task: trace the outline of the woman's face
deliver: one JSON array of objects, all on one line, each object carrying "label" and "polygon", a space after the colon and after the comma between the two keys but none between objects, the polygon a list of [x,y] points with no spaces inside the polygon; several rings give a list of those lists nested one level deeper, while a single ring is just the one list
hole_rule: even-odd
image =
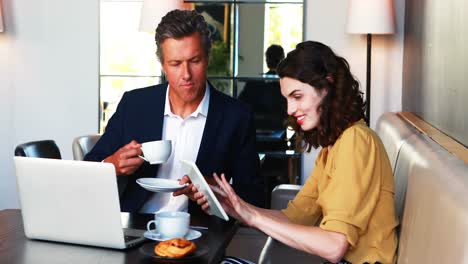
[{"label": "woman's face", "polygon": [[310,85],[288,77],[283,77],[280,81],[282,95],[287,99],[287,110],[288,114],[296,118],[296,123],[300,126],[302,130],[307,131],[311,130],[317,127],[319,123],[319,119],[321,114],[318,110],[320,103],[327,93],[326,89],[324,89],[320,92]]}]

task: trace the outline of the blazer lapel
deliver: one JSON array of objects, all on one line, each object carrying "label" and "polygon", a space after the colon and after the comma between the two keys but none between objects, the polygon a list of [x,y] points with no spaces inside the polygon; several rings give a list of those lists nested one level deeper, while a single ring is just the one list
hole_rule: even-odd
[{"label": "blazer lapel", "polygon": [[164,118],[165,100],[165,96],[167,89],[167,83],[162,87],[157,86],[153,88],[158,90],[154,93],[154,97],[151,101],[151,104],[149,104],[153,109],[146,112],[150,115],[144,119],[147,124],[149,133],[146,133],[145,136],[146,137],[145,142],[150,141],[162,140],[162,133]]},{"label": "blazer lapel", "polygon": [[220,105],[219,94],[220,92],[213,88],[213,86],[209,83],[210,95],[210,100],[209,105],[208,114],[205,125],[199,150],[197,157],[196,163],[202,173],[208,170],[209,166],[209,162],[210,154],[214,148],[215,140],[213,140],[216,134],[217,129],[220,125],[222,118],[222,112],[224,108]]}]

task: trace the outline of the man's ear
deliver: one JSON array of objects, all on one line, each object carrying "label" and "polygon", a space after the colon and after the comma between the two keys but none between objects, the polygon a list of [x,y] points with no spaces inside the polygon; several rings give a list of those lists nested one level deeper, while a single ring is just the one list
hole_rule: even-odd
[{"label": "man's ear", "polygon": [[327,75],[326,79],[331,83],[334,83],[334,80],[331,75]]}]

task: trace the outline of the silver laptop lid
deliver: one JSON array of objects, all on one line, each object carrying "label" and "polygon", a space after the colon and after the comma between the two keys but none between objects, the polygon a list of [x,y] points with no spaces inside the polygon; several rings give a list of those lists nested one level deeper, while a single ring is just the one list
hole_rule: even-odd
[{"label": "silver laptop lid", "polygon": [[115,170],[113,165],[105,163],[20,157],[15,157],[16,175],[25,233],[26,237],[33,239],[39,239],[72,243],[113,248],[125,248],[124,236],[121,222],[119,198]]}]

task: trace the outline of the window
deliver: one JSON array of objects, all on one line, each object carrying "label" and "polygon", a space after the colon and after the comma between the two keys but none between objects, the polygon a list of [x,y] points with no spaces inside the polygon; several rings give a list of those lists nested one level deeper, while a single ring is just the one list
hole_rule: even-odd
[{"label": "window", "polygon": [[139,32],[138,29],[142,1],[101,1],[100,18],[100,107],[100,132],[102,132],[109,119],[115,111],[116,107],[124,92],[134,89],[161,83],[161,68],[160,64],[156,58],[155,49],[154,36],[145,32]]},{"label": "window", "polygon": [[[286,52],[294,48],[296,44],[302,41],[303,30],[303,1],[293,0],[285,2],[277,1],[227,1],[201,0],[199,1],[185,1],[192,4],[193,8],[202,14],[210,26],[213,38],[213,45],[208,72],[208,78],[215,87],[230,96],[237,97],[243,88],[246,80],[272,78],[262,75],[268,70],[265,63],[265,49],[272,44],[281,44]],[[161,83],[162,78],[160,64],[155,55],[154,35],[138,31],[140,13],[142,4],[142,0],[101,0],[100,37],[100,130],[101,133],[113,113],[124,92],[134,89]]]}]

